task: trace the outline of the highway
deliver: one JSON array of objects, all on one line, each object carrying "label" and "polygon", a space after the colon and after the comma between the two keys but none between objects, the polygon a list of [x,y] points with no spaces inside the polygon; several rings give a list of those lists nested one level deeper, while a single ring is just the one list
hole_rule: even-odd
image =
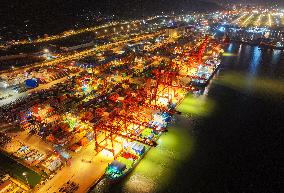
[{"label": "highway", "polygon": [[[247,27],[251,26],[256,27],[265,27],[284,26],[284,16],[273,13],[265,12],[267,13],[253,13],[249,15],[246,13],[245,13],[240,16],[235,20],[231,23],[239,25],[242,27]],[[277,18],[279,18],[278,24],[277,22]]]},{"label": "highway", "polygon": [[284,15],[282,15],[281,18],[281,25],[284,26]]},{"label": "highway", "polygon": [[244,20],[241,24],[241,25],[246,27],[247,26],[250,24],[250,20],[254,17],[254,14],[252,14]]},{"label": "highway", "polygon": [[[39,38],[33,41],[24,40],[16,42],[16,45],[33,44],[38,43],[42,43],[57,40],[63,39],[68,37],[73,36],[84,33],[89,32],[96,32],[96,33],[100,30],[104,29],[109,32],[108,28],[117,28],[119,27],[123,29],[131,28],[141,24],[141,20],[131,20],[133,21],[116,22],[118,21],[109,22],[109,23],[98,26],[93,27],[89,27],[81,29],[76,30],[72,30],[58,34],[54,35],[44,38]],[[155,19],[159,17],[150,17],[146,19],[146,21],[150,21]]]},{"label": "highway", "polygon": [[[120,46],[123,44],[125,44],[131,42],[136,42],[147,39],[152,38],[163,33],[162,31],[154,33],[141,35],[137,37],[132,38],[111,43],[104,45],[98,46],[95,48],[93,48],[70,54],[62,55],[63,56],[57,58],[50,61],[46,61],[38,63],[35,64],[30,66],[26,66],[15,68],[12,70],[15,71],[19,69],[27,69],[35,67],[40,67],[49,66],[74,60],[78,60],[79,59],[93,54],[99,51],[103,51],[112,48],[110,47]],[[11,70],[7,70],[5,71],[1,71],[1,73],[2,75],[6,73],[11,73]]]},{"label": "highway", "polygon": [[232,23],[237,24],[239,24],[242,19],[247,16],[247,13],[243,13],[243,14],[232,22]]},{"label": "highway", "polygon": [[255,23],[254,24],[255,27],[259,27],[261,23],[263,15],[261,14],[259,15],[258,16],[258,17]]}]

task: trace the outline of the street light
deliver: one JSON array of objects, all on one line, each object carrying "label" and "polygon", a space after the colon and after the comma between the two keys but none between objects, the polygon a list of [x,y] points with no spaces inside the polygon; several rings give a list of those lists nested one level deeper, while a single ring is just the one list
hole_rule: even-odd
[{"label": "street light", "polygon": [[49,53],[49,49],[45,49],[43,50],[45,53]]}]

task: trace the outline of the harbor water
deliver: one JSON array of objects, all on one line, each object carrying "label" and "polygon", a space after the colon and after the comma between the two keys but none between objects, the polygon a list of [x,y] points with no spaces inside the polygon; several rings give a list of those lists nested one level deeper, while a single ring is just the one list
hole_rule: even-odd
[{"label": "harbor water", "polygon": [[149,151],[145,157],[133,171],[118,184],[113,184],[104,190],[97,190],[93,192],[134,193],[170,193],[227,192],[255,192],[276,193],[281,192],[281,175],[283,178],[283,167],[280,147],[283,136],[281,131],[284,127],[284,51],[270,50],[262,50],[255,46],[235,44],[230,44],[225,47],[225,51],[220,68],[206,90],[204,96],[196,98],[189,95],[178,108],[183,114],[176,117],[176,123],[169,127],[169,132],[165,133],[158,141],[159,145]]}]

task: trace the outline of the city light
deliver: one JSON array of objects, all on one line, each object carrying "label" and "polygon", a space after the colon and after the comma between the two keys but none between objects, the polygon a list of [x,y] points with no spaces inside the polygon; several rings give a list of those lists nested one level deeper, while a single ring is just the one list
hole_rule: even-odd
[{"label": "city light", "polygon": [[[0,90],[0,135],[1,150],[10,162],[0,163],[0,183],[9,184],[9,192],[83,192],[91,189],[105,181],[107,188],[124,178],[127,183],[133,176],[123,178],[128,175],[135,175],[135,186],[131,179],[131,187],[139,186],[141,182],[137,170],[152,176],[154,180],[148,182],[136,192],[155,190],[157,184],[162,180],[169,185],[172,176],[166,173],[183,164],[192,150],[193,141],[191,134],[201,135],[207,130],[206,125],[202,125],[202,132],[193,129],[205,119],[210,122],[214,118],[217,126],[225,124],[227,115],[234,120],[234,114],[227,113],[219,120],[218,113],[222,113],[224,105],[230,107],[227,96],[237,101],[240,109],[251,100],[251,96],[242,97],[243,93],[251,93],[253,101],[260,100],[253,95],[258,93],[262,97],[282,98],[283,90],[280,82],[257,77],[269,69],[269,75],[281,75],[280,62],[284,47],[284,13],[276,7],[229,5],[210,11],[187,12],[185,5],[181,11],[175,11],[171,4],[168,12],[161,12],[162,7],[156,10],[160,13],[146,14],[132,6],[130,11],[125,11],[126,15],[120,15],[120,9],[114,9],[115,1],[108,5],[108,11],[113,9],[117,13],[98,12],[85,8],[72,16],[72,21],[67,19],[55,19],[50,16],[51,21],[38,19],[41,23],[42,29],[35,28],[39,25],[37,20],[26,19],[17,26],[17,34],[12,32],[12,24],[8,28],[0,26],[3,32],[9,29],[9,33],[1,33],[0,42],[1,57]],[[221,99],[214,98],[214,93],[221,93]],[[240,71],[244,74],[232,73],[226,71]],[[58,18],[70,16],[63,13]],[[217,134],[215,129],[209,132]],[[25,25],[25,31],[20,29]]]}]

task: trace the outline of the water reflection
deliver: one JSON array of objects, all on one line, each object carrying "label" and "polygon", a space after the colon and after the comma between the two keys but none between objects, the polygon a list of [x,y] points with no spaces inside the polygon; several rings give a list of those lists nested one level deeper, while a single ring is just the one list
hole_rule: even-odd
[{"label": "water reflection", "polygon": [[269,78],[259,77],[255,77],[249,76],[252,78],[249,78],[243,74],[239,73],[235,73],[231,72],[233,73],[228,73],[219,80],[215,82],[231,88],[236,89],[241,92],[247,92],[245,93],[252,92],[252,91],[257,93],[260,98],[260,96],[271,97],[279,97],[284,96],[284,84],[283,80],[278,80]]},{"label": "water reflection", "polygon": [[238,58],[237,62],[239,62],[241,54],[240,56],[240,54],[242,50],[243,45],[242,44],[240,45],[239,46],[237,57],[238,55],[237,59]]},{"label": "water reflection", "polygon": [[189,94],[183,101],[181,105],[178,106],[177,110],[183,113],[188,114],[199,116],[208,116],[213,111],[215,104],[214,106],[214,102],[204,95],[197,98]]},{"label": "water reflection", "polygon": [[[233,56],[238,56],[236,57],[223,57],[222,64],[222,68],[221,75],[226,71],[231,71],[236,72],[234,71],[245,73],[241,78],[245,78],[244,84],[246,83],[244,91],[249,91],[255,87],[254,83],[258,83],[260,81],[254,81],[255,78],[262,78],[268,79],[269,77],[273,79],[280,79],[284,77],[283,70],[283,65],[280,65],[283,59],[283,52],[279,50],[261,49],[256,46],[245,45],[239,44],[229,44],[225,49],[226,56],[228,55]],[[231,52],[228,51],[231,50]]]},{"label": "water reflection", "polygon": [[[273,100],[284,95],[284,87],[283,80],[268,78],[271,68],[263,68],[274,64],[276,69],[271,76],[275,77],[276,73],[283,74],[284,68],[279,68],[283,52],[278,51],[260,50],[256,47],[245,45],[234,44],[227,47],[225,56],[222,61],[220,77],[214,80],[208,95],[214,102],[213,109],[211,100],[197,101],[192,97],[184,101],[183,112],[198,116],[198,119],[188,118],[179,119],[174,127],[169,128],[169,132],[161,137],[158,147],[152,149],[130,175],[120,183],[112,188],[111,193],[128,193],[145,192],[154,193],[161,192],[165,193],[182,192],[281,192],[279,191],[271,191],[267,184],[279,183],[279,179],[271,178],[278,175],[280,159],[280,142],[279,135],[281,128],[279,122],[283,116],[283,111],[277,109],[283,107],[283,100]],[[247,93],[248,85],[251,85],[252,90],[257,91],[249,95]],[[260,171],[266,175],[258,177]],[[268,100],[262,100],[267,98],[258,96],[269,96]],[[247,82],[251,78],[250,84]]]},{"label": "water reflection", "polygon": [[261,60],[261,54],[262,56],[261,50],[257,47],[255,46],[253,49],[253,51],[252,58],[250,62],[249,67],[250,71],[249,69],[250,74],[255,75],[257,74],[258,70]]},{"label": "water reflection", "polygon": [[232,52],[233,48],[233,43],[230,43],[227,50],[228,52]]},{"label": "water reflection", "polygon": [[176,170],[186,162],[190,157],[194,148],[194,139],[186,128],[189,123],[187,118],[183,117],[178,117],[178,122],[174,125],[169,128],[170,132],[163,134],[158,141],[158,146],[151,149],[130,175],[124,179],[122,183],[112,187],[112,189],[108,192],[117,193],[146,193],[165,192],[165,189],[177,175]]},{"label": "water reflection", "polygon": [[247,46],[246,44],[244,49],[242,49],[241,55],[242,53],[242,57],[240,57],[244,60],[242,61],[246,63],[250,60],[251,56],[251,49],[252,47],[248,45]]},{"label": "water reflection", "polygon": [[273,50],[272,58],[271,63],[272,64],[274,65],[279,63],[281,58],[281,50]]}]

